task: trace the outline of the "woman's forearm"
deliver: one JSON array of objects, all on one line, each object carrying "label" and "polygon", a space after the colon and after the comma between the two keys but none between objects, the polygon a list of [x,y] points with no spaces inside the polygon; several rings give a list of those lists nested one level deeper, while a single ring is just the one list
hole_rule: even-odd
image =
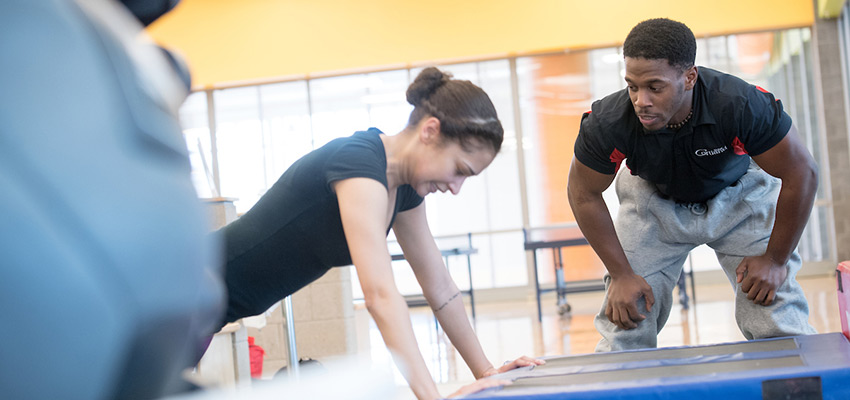
[{"label": "woman's forearm", "polygon": [[485,371],[493,366],[485,355],[478,339],[469,322],[464,305],[462,294],[452,282],[447,289],[436,295],[432,295],[433,299],[429,299],[433,312],[441,326],[472,372],[476,379],[482,378]]}]

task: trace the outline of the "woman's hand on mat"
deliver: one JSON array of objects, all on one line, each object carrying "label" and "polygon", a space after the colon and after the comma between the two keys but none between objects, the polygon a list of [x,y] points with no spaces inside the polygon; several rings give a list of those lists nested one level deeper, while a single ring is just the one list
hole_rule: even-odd
[{"label": "woman's hand on mat", "polygon": [[521,367],[541,365],[545,364],[545,361],[541,359],[533,358],[526,356],[522,356],[515,360],[507,362],[498,369],[492,366],[486,370],[481,374],[482,378],[501,373]]},{"label": "woman's hand on mat", "polygon": [[787,270],[784,263],[779,263],[775,261],[768,255],[745,257],[736,269],[737,282],[741,284],[741,290],[747,294],[747,298],[757,304],[767,306],[771,305],[776,295],[776,291],[784,282],[787,276]]},{"label": "woman's hand on mat", "polygon": [[652,289],[642,276],[632,273],[631,274],[623,275],[616,278],[612,276],[608,291],[608,300],[605,312],[607,318],[618,327],[626,330],[636,328],[639,322],[647,317],[640,313],[637,306],[637,302],[641,296],[645,297],[646,303],[646,311],[651,311],[651,308],[654,303],[654,295]]},{"label": "woman's hand on mat", "polygon": [[495,387],[503,386],[512,384],[512,381],[508,380],[481,378],[470,384],[464,386],[447,397],[452,398],[466,395],[478,392],[485,389]]}]

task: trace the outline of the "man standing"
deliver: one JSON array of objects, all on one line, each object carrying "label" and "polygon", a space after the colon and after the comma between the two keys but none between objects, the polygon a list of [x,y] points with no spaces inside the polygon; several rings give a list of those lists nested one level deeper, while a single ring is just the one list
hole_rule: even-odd
[{"label": "man standing", "polygon": [[[771,94],[736,77],[695,65],[696,40],[686,25],[667,19],[651,19],[634,26],[624,43],[627,88],[595,102],[582,120],[569,177],[568,197],[581,230],[606,267],[606,298],[594,323],[603,337],[595,350],[604,351],[657,347],[657,335],[667,320],[673,301],[672,292],[690,250],[704,243],[713,248],[736,293],[735,314],[739,328],[747,339],[816,333],[808,323],[808,304],[795,277],[802,263],[795,249],[811,211],[817,187],[817,165],[801,142],[789,116]],[[629,170],[620,175],[615,186],[621,204],[615,227],[601,194],[611,183],[624,159]]]}]

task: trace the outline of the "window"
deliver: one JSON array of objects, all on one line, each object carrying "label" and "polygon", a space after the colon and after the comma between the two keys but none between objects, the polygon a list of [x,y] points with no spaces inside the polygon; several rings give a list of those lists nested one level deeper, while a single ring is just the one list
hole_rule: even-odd
[{"label": "window", "polygon": [[264,191],[274,184],[287,168],[298,159],[313,149],[313,143],[310,125],[311,118],[309,112],[307,86],[305,81],[295,81],[261,86],[259,95],[262,100],[260,107],[264,147],[262,152],[264,165]]},{"label": "window", "polygon": [[192,180],[200,198],[214,197],[218,195],[214,179],[212,149],[206,96],[206,92],[194,92],[187,98],[180,110],[180,118],[183,128],[184,137],[186,141],[192,167]]},{"label": "window", "polygon": [[260,94],[258,86],[213,91],[216,114],[216,140],[217,144],[221,194],[225,197],[236,198],[235,205],[238,213],[244,213],[259,199],[266,189],[266,183],[269,178],[264,167],[263,150],[265,145],[261,119]]}]

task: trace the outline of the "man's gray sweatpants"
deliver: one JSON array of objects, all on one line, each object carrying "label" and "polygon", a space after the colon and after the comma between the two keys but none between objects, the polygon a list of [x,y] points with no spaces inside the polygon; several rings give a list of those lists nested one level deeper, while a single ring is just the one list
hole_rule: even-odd
[{"label": "man's gray sweatpants", "polygon": [[[623,330],[609,321],[605,314],[607,296],[594,322],[602,337],[595,351],[610,351],[657,347],[657,335],[666,323],[674,300],[672,293],[689,252],[698,245],[706,244],[714,250],[721,265],[735,291],[735,316],[740,330],[747,339],[756,339],[817,333],[808,322],[808,304],[795,277],[802,264],[799,255],[795,250],[786,266],[788,271],[786,280],[777,291],[774,302],[769,306],[758,305],[747,299],[736,279],[736,269],[744,257],[764,254],[773,228],[776,204],[781,182],[751,163],[750,169],[739,181],[723,190],[706,203],[682,204],[661,195],[653,184],[626,171],[620,174],[616,181],[616,190],[621,204],[615,226],[619,240],[635,273],[643,277],[652,288],[655,299],[651,312],[646,311],[644,297],[638,299],[638,310],[647,317],[635,329]],[[606,289],[610,282],[610,276],[605,275]]]}]

